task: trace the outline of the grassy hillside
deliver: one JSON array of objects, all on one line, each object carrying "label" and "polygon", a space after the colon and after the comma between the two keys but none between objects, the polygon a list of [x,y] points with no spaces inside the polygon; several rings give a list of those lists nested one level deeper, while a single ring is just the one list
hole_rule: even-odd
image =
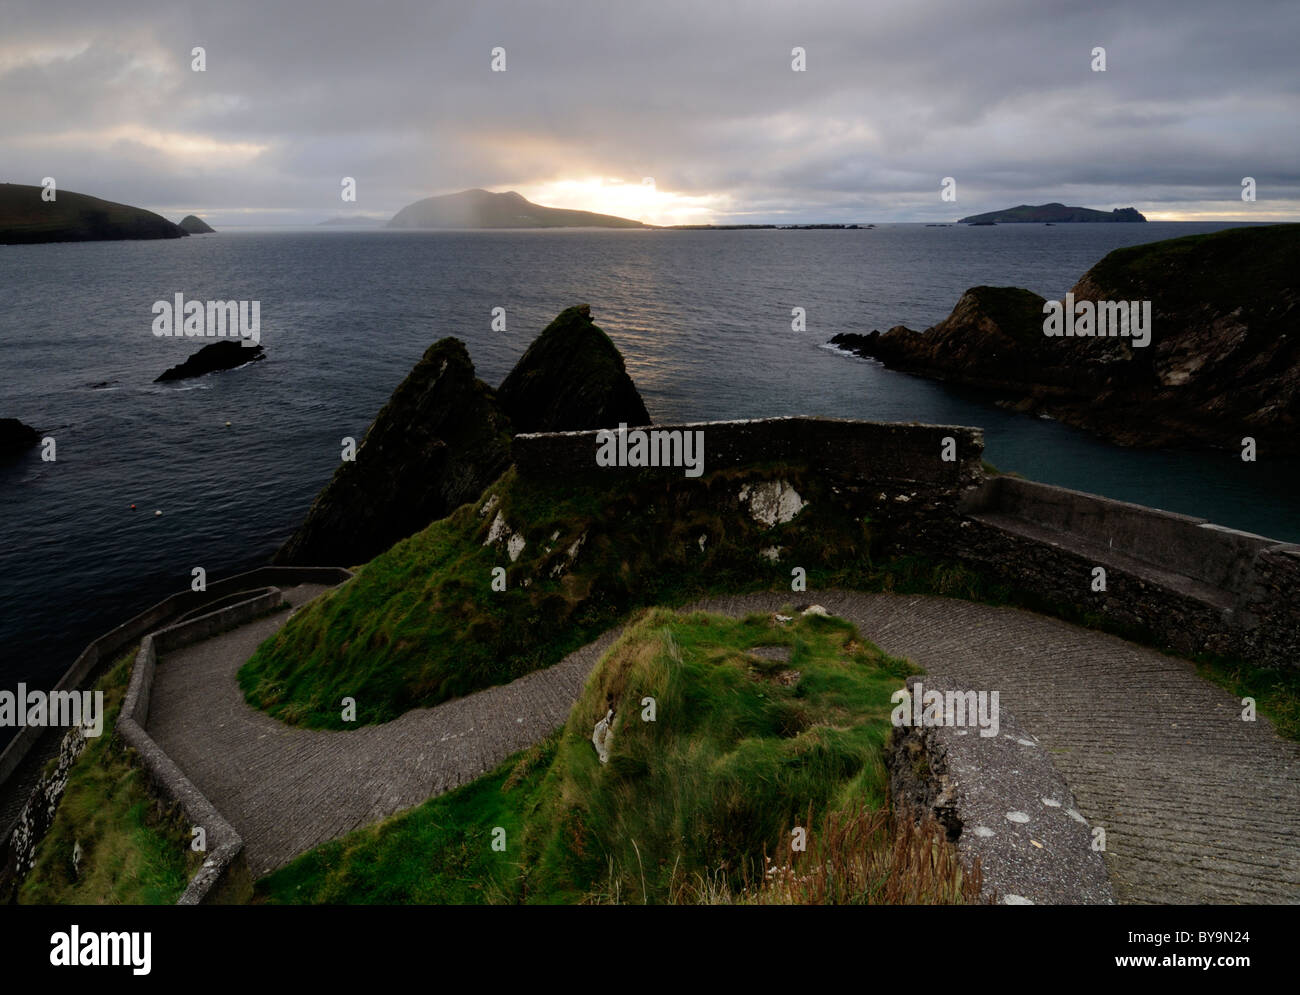
[{"label": "grassy hillside", "polygon": [[[343,728],[338,702],[345,696],[356,698],[359,723],[387,721],[413,707],[432,705],[555,663],[637,607],[681,605],[706,593],[790,586],[792,565],[808,570],[808,584],[869,583],[871,527],[822,475],[788,467],[717,471],[696,480],[657,476],[638,486],[575,488],[570,483],[522,485],[512,468],[478,500],[399,543],[361,568],[353,580],[317,600],[260,647],[238,676],[249,702],[285,721],[321,728]],[[810,505],[787,523],[764,528],[737,504],[740,486],[762,480],[787,480]],[[513,563],[504,536],[488,544],[497,519],[526,540]],[[494,567],[504,567],[507,590],[492,590]],[[764,550],[779,549],[779,563],[762,555]]]},{"label": "grassy hillside", "polygon": [[[762,614],[743,619],[652,610],[630,629],[594,670],[562,733],[466,787],[304,855],[258,884],[259,900],[270,902],[645,902],[962,901],[978,895],[978,882],[962,875],[942,835],[894,830],[883,811],[887,792],[881,753],[889,728],[889,697],[912,667],[882,654],[841,619],[796,615],[787,623]],[[612,707],[615,714],[608,764],[601,764],[590,739],[596,722]],[[808,851],[793,853],[790,830],[808,829]],[[504,829],[504,849],[492,849],[493,832]],[[646,697],[655,699],[654,721],[646,721]]]},{"label": "grassy hillside", "polygon": [[160,802],[149,789],[145,772],[131,761],[131,753],[113,731],[129,679],[134,650],[117,661],[95,687],[104,691],[104,733],[90,740],[73,765],[53,822],[35,850],[35,864],[20,886],[18,901],[24,904],[114,905],[119,904],[175,904],[204,856],[190,850],[190,828],[175,806]]},{"label": "grassy hillside", "polygon": [[17,244],[72,241],[186,237],[187,233],[174,223],[152,212],[70,191],[57,190],[55,201],[42,201],[42,186],[4,183],[0,185],[0,244]]}]

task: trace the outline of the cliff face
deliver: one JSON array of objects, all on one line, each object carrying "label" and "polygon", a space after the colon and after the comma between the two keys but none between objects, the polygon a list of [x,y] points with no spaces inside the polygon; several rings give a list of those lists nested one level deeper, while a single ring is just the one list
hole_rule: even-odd
[{"label": "cliff face", "polygon": [[649,423],[649,417],[614,345],[591,320],[588,306],[566,309],[533,343],[497,393],[477,378],[464,343],[451,337],[434,344],[394,393],[369,429],[352,462],[343,462],[312,506],[303,525],[275,555],[277,564],[352,565],[363,563],[476,497],[509,466],[511,436],[520,431],[559,431]]},{"label": "cliff face", "polygon": [[949,317],[922,334],[899,326],[884,334],[835,336],[832,342],[896,369],[1002,393],[1019,410],[1041,413],[1094,431],[1119,444],[1144,446],[1201,445],[1238,449],[1245,435],[1276,453],[1300,453],[1300,250],[1300,224],[1235,229],[1116,250],[1088,271],[1070,291],[1076,301],[1151,301],[1151,344],[1141,348],[1125,337],[1047,337],[1043,331],[1045,300],[1021,289],[978,287],[967,291]]},{"label": "cliff face", "polygon": [[0,244],[24,244],[71,241],[166,238],[185,237],[188,233],[179,226],[152,212],[65,190],[57,190],[54,201],[42,201],[42,187],[30,185],[0,184]]}]

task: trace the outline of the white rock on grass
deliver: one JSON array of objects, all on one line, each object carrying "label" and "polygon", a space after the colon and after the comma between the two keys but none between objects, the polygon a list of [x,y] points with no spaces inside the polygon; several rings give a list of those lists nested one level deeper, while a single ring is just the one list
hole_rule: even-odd
[{"label": "white rock on grass", "polygon": [[782,480],[742,485],[738,496],[741,503],[747,503],[750,516],[758,523],[768,527],[792,521],[807,504],[789,483]]},{"label": "white rock on grass", "polygon": [[516,561],[526,545],[526,541],[520,533],[514,533],[509,538],[506,545],[508,554],[512,563]]},{"label": "white rock on grass", "polygon": [[502,513],[498,511],[490,526],[487,537],[483,544],[485,546],[491,545],[500,541],[506,536],[510,534],[511,530],[506,522]]},{"label": "white rock on grass", "polygon": [[608,710],[606,716],[596,724],[592,737],[592,742],[597,752],[600,763],[604,764],[608,762],[612,735],[613,710]]}]

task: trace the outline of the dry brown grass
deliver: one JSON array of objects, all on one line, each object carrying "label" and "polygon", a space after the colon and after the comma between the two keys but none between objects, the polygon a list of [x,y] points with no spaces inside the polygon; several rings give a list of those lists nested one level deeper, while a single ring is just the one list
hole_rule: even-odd
[{"label": "dry brown grass", "polygon": [[765,856],[765,870],[760,879],[733,893],[722,873],[678,882],[673,898],[675,904],[842,905],[888,905],[981,904],[982,875],[978,863],[968,870],[961,863],[954,843],[949,842],[942,826],[931,818],[920,823],[887,810],[831,813],[819,829],[806,820],[808,845],[806,852],[787,851],[781,863]]}]

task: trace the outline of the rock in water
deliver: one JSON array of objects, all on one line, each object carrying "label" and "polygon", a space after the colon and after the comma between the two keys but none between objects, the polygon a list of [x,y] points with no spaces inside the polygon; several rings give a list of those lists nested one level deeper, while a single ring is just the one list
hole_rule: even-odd
[{"label": "rock in water", "polygon": [[16,458],[39,442],[39,432],[16,419],[2,418],[0,422],[0,462],[12,460]]},{"label": "rock in water", "polygon": [[236,340],[227,340],[206,345],[180,365],[170,368],[156,378],[155,382],[164,382],[195,377],[220,370],[232,369],[250,362],[265,358],[263,346],[246,347]]},{"label": "rock in water", "polygon": [[622,423],[632,426],[650,425],[650,417],[618,351],[606,334],[591,319],[588,304],[565,309],[532,343],[498,390],[498,398],[517,433],[580,430],[615,427]]},{"label": "rock in water", "polygon": [[215,233],[216,230],[210,226],[204,221],[193,214],[185,216],[179,224],[180,228],[189,234],[194,235],[209,233]]},{"label": "rock in water", "polygon": [[276,555],[275,563],[307,565],[358,565],[473,499],[509,466],[510,425],[489,387],[478,379],[463,341],[447,337],[432,345],[379,413],[352,460],[343,462],[311,507],[305,522]]}]

